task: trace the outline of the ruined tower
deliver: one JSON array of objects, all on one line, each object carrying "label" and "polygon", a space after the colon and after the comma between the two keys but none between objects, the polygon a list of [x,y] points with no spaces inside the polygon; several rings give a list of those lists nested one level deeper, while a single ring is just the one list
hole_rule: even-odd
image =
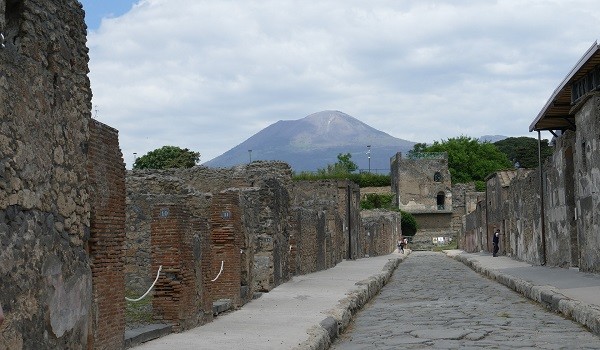
[{"label": "ruined tower", "polygon": [[452,201],[451,178],[448,168],[447,153],[422,153],[413,155],[409,157],[402,157],[402,153],[397,153],[391,160],[391,183],[392,191],[396,196],[395,203],[398,208],[413,215],[418,225],[418,232],[412,240],[412,249],[430,248],[435,243],[445,243],[454,237],[452,226],[452,216],[453,210]]}]

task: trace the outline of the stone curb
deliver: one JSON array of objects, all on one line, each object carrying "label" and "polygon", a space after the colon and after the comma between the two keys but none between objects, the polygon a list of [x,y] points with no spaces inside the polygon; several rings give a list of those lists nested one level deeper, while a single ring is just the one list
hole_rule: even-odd
[{"label": "stone curb", "polygon": [[518,278],[484,267],[476,259],[463,256],[459,254],[452,257],[465,264],[475,271],[508,287],[513,290],[522,294],[528,298],[539,303],[549,309],[562,314],[566,317],[579,323],[587,328],[593,333],[600,336],[600,310],[597,306],[593,305],[569,298],[560,293],[560,290],[552,286],[540,285],[535,285],[522,279]]},{"label": "stone curb", "polygon": [[379,273],[356,283],[357,288],[348,293],[346,297],[340,300],[338,304],[332,309],[327,312],[328,316],[317,325],[313,326],[307,331],[309,338],[304,342],[293,348],[293,350],[327,350],[335,339],[345,330],[351,321],[353,316],[368,302],[373,298],[390,279],[394,271],[399,265],[410,253],[408,250],[408,254],[389,259],[389,260]]}]

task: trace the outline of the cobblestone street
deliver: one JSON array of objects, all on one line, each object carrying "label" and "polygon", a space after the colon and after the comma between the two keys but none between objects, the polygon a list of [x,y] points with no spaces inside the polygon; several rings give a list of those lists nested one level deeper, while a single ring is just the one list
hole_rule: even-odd
[{"label": "cobblestone street", "polygon": [[478,274],[463,264],[447,257],[443,253],[423,252],[413,252],[398,268],[390,281],[375,298],[358,313],[353,323],[331,348],[336,350],[363,349],[477,349],[485,348],[504,349],[600,349],[600,338],[589,332],[578,324],[549,311],[507,288]]}]

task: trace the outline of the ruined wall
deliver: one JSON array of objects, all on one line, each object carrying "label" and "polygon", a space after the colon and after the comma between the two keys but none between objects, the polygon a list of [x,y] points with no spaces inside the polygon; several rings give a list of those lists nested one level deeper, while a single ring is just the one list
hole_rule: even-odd
[{"label": "ruined wall", "polygon": [[487,214],[486,219],[487,221],[485,229],[486,230],[488,246],[483,249],[491,253],[493,250],[493,237],[496,230],[500,231],[499,242],[499,255],[505,255],[507,246],[506,238],[509,236],[505,234],[506,228],[506,219],[508,216],[508,208],[507,204],[508,188],[512,179],[516,175],[516,171],[500,171],[488,176],[486,183],[486,202]]},{"label": "ruined wall", "polygon": [[90,209],[86,165],[86,154],[91,105],[91,94],[87,71],[86,33],[81,5],[74,0],[40,1],[25,0],[21,1],[0,1],[0,22],[4,23],[5,48],[0,48],[0,167],[0,236],[2,247],[0,254],[0,299],[6,318],[0,337],[0,349],[28,349],[87,348],[92,289],[92,275],[85,247],[89,234]]},{"label": "ruined wall", "polygon": [[508,196],[508,212],[507,223],[504,234],[507,235],[507,241],[506,254],[513,256],[523,261],[538,265],[543,262],[543,251],[541,235],[541,211],[539,189],[539,171],[520,171],[511,183]]},{"label": "ruined wall", "polygon": [[[210,232],[208,224],[212,194],[198,192],[174,176],[162,176],[145,172],[129,171],[126,178],[127,197],[126,208],[125,278],[126,284],[125,289],[130,298],[136,298],[143,294],[151,285],[159,268],[165,261],[169,269],[163,271],[153,292],[148,296],[152,301],[152,312],[156,320],[176,323],[176,329],[186,329],[212,320],[212,296],[210,279],[213,275],[212,256],[210,249]],[[156,213],[157,208],[165,208],[170,215],[163,218]],[[160,255],[159,252],[164,249],[173,250],[169,255]],[[182,239],[192,243],[181,247]],[[192,246],[192,251],[179,251]],[[175,257],[180,261],[171,261],[169,257]],[[169,280],[179,286],[174,287]],[[162,221],[165,225],[157,225]]]},{"label": "ruined wall", "polygon": [[174,330],[179,331],[198,325],[203,317],[196,319],[201,298],[201,294],[197,293],[202,281],[197,279],[196,269],[200,267],[200,240],[198,236],[194,237],[190,220],[190,216],[185,205],[169,203],[155,205],[152,209],[151,237],[152,245],[152,267],[155,272],[162,266],[161,274],[153,290],[152,306],[154,311],[154,317],[164,322],[174,324]]},{"label": "ruined wall", "polygon": [[289,208],[289,196],[288,189],[276,178],[262,180],[261,187],[256,187],[242,192],[242,201],[243,225],[246,232],[245,236],[252,250],[252,258],[247,260],[253,264],[247,272],[252,274],[247,283],[253,283],[248,293],[257,291],[262,292],[269,291],[290,278],[289,264],[289,249],[290,245],[288,228]]},{"label": "ruined wall", "polygon": [[468,193],[475,191],[475,183],[470,183],[466,184],[460,183],[462,184],[452,184],[452,212],[453,210],[451,228],[458,235],[460,235],[463,226],[462,217],[468,213],[467,208],[467,203],[469,198],[467,196]]},{"label": "ruined wall", "polygon": [[574,169],[577,176],[575,183],[577,226],[580,251],[580,270],[590,272],[600,272],[600,167],[600,141],[597,136],[600,129],[600,94],[596,91],[585,101],[581,103],[581,107],[577,113],[575,118],[577,126],[575,146],[573,150],[574,158]]},{"label": "ruined wall", "polygon": [[484,247],[487,247],[487,235],[484,234],[484,227],[486,227],[486,203],[484,198],[476,203],[474,210],[464,216],[464,223],[463,234],[459,237],[458,248],[470,253],[482,251]]},{"label": "ruined wall", "polygon": [[291,213],[290,224],[290,244],[291,248],[290,253],[290,260],[289,264],[291,273],[295,275],[300,275],[322,270],[326,268],[325,259],[326,249],[326,244],[317,244],[317,242],[325,242],[326,236],[326,213],[319,210],[305,208],[298,206],[290,209]]},{"label": "ruined wall", "polygon": [[[448,162],[447,155],[441,154],[436,158],[423,158],[413,159],[403,158],[401,153],[398,153],[392,160],[392,190],[396,190],[396,203],[400,209],[404,210],[411,213],[443,210],[452,211],[451,177],[448,168]],[[438,195],[443,195],[443,204],[438,205]]]},{"label": "ruined wall", "polygon": [[361,199],[365,199],[368,194],[372,194],[387,195],[393,194],[391,187],[392,186],[382,186],[378,187],[364,187],[360,189],[361,195]]},{"label": "ruined wall", "polygon": [[386,210],[375,209],[373,210],[365,210],[361,211],[361,217],[364,229],[364,234],[366,241],[363,247],[363,256],[373,256],[386,255],[391,253],[396,249],[398,239],[402,236],[401,229],[401,218],[400,213]]},{"label": "ruined wall", "polygon": [[[339,258],[356,259],[364,257],[362,253],[362,246],[364,242],[360,237],[365,237],[363,229],[362,220],[360,214],[361,210],[360,205],[360,187],[356,184],[347,180],[338,183],[338,193],[343,194],[338,202],[338,210],[343,218],[346,214],[346,230],[343,230],[343,236],[338,235],[333,242],[334,245],[340,245],[349,239],[349,250],[344,255],[343,251],[339,251]],[[337,232],[342,232],[338,230]]]},{"label": "ruined wall", "polygon": [[[220,299],[230,299],[235,307],[250,300],[255,291],[268,291],[289,279],[290,273],[288,265],[289,260],[288,207],[289,198],[287,191],[291,178],[291,170],[287,164],[279,162],[255,162],[251,164],[227,169],[211,169],[202,167],[188,169],[150,170],[137,170],[129,172],[127,178],[127,258],[126,271],[127,287],[130,293],[143,293],[152,282],[156,272],[150,254],[152,246],[150,213],[153,206],[159,203],[185,203],[188,213],[207,233],[207,241],[211,248],[210,258],[206,257],[201,260],[211,259],[205,274],[211,279],[217,275],[223,262],[223,274],[214,282],[205,280],[200,292],[202,300],[210,292],[209,302]],[[229,211],[232,217],[222,216]]]},{"label": "ruined wall", "polygon": [[211,248],[213,256],[212,270],[217,272],[221,272],[211,286],[212,298],[214,302],[221,299],[230,299],[233,306],[238,306],[242,305],[244,301],[241,297],[240,289],[241,287],[241,251],[244,240],[244,233],[242,230],[242,211],[240,207],[240,198],[238,190],[233,189],[218,193],[213,198],[209,223],[211,232]]},{"label": "ruined wall", "polygon": [[544,189],[546,244],[547,264],[551,266],[559,266],[563,267],[578,266],[579,260],[577,230],[575,219],[574,173],[573,152],[575,144],[575,135],[572,131],[555,140],[555,149],[551,158],[544,168],[545,178]]},{"label": "ruined wall", "polygon": [[466,215],[465,220],[464,234],[459,241],[459,247],[469,252],[484,251],[491,252],[492,247],[491,234],[495,225],[503,225],[497,227],[501,228],[500,247],[500,252],[526,262],[539,265],[543,262],[543,251],[541,235],[541,216],[539,189],[539,172],[523,169],[519,169],[511,179],[510,186],[503,188],[500,183],[493,179],[488,184],[488,191],[492,188],[496,194],[488,194],[477,203],[476,210]]},{"label": "ruined wall", "polygon": [[125,256],[125,277],[127,293],[132,296],[138,296],[145,292],[155,278],[156,270],[152,268],[151,253],[151,234],[152,212],[154,206],[163,203],[177,203],[183,201],[189,205],[189,209],[195,217],[208,219],[209,215],[209,208],[212,194],[199,192],[189,186],[180,179],[172,176],[163,176],[146,171],[128,171],[126,177],[126,233]]},{"label": "ruined wall", "polygon": [[90,237],[88,247],[91,265],[93,290],[93,302],[92,322],[93,348],[98,349],[118,349],[123,347],[125,327],[124,251],[125,231],[125,166],[119,146],[118,137],[118,131],[92,119],[89,124],[90,136],[87,165],[90,185],[90,201],[92,209],[90,220]]},{"label": "ruined wall", "polygon": [[[343,234],[349,232],[345,229],[335,233],[329,228],[344,226],[345,216],[341,216],[338,210],[338,182],[331,180],[322,181],[302,181],[294,182],[290,191],[291,207],[290,238],[296,244],[291,248],[296,252],[292,269],[299,274],[304,274],[330,268],[342,260],[348,244],[345,240]],[[332,221],[339,224],[328,225]]]}]

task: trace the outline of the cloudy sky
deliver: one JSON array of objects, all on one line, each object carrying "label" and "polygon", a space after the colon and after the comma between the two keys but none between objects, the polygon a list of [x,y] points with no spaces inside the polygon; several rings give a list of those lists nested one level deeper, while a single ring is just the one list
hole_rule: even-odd
[{"label": "cloudy sky", "polygon": [[417,142],[432,142],[462,135],[476,137],[484,135],[538,136],[528,132],[528,127],[553,91],[599,35],[600,8],[595,0],[381,0],[375,1],[351,0],[82,0],[86,15],[94,109],[92,113],[98,120],[120,130],[120,142],[128,168],[132,165],[134,151],[139,156],[164,145],[173,145],[200,151],[202,163],[218,156],[278,120],[297,120],[320,110],[339,110],[395,137]]}]

